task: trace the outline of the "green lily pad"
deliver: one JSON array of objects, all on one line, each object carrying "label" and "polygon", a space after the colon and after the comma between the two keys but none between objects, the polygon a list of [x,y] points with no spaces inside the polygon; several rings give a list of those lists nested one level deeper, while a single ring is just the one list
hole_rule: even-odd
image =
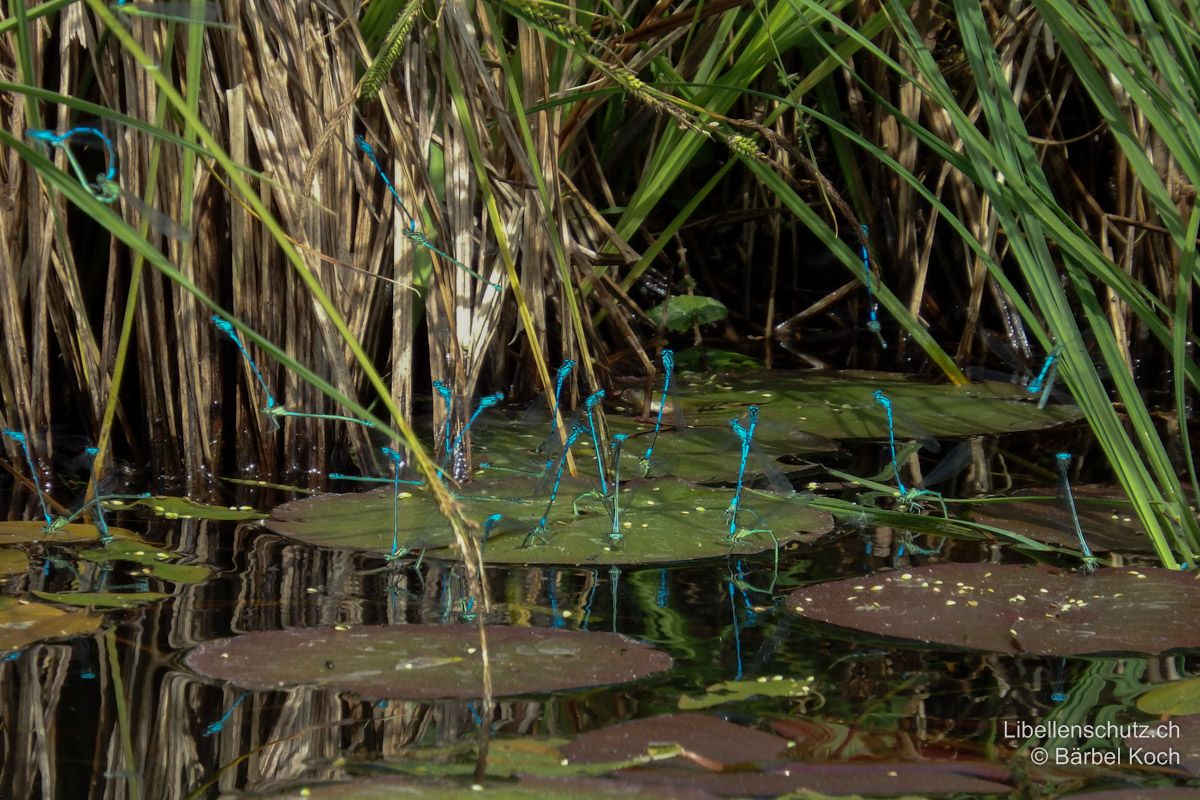
[{"label": "green lily pad", "polygon": [[[196,672],[246,689],[263,690],[314,684],[354,693],[366,699],[400,698],[414,700],[479,697],[481,689],[482,671],[475,625],[405,625],[332,629],[295,629],[253,633],[204,643],[189,652],[185,662]],[[487,631],[494,695],[539,694],[637,680],[669,669],[672,662],[667,654],[618,634],[492,626]]]},{"label": "green lily pad", "polygon": [[[8,521],[0,523],[0,545],[19,544],[37,542],[44,542],[56,544],[70,544],[99,541],[101,535],[94,524],[70,523],[54,531],[46,531],[44,521]],[[115,537],[133,537],[133,533],[125,529],[110,526],[108,530]]]},{"label": "green lily pad", "polygon": [[[874,390],[882,389],[892,401],[894,408],[935,436],[957,437],[1040,429],[1078,419],[1081,415],[1076,407],[1054,405],[1040,410],[1023,388],[1004,383],[992,382],[961,387],[917,382],[898,374],[851,372],[832,374],[780,371],[766,371],[746,375],[720,376],[699,384],[691,374],[685,375],[678,397],[689,425],[725,427],[729,417],[750,404],[760,405],[763,423],[779,422],[789,428],[836,439],[887,438],[886,411],[872,399]],[[903,438],[910,434],[898,420],[896,436]]]},{"label": "green lily pad", "polygon": [[0,549],[0,576],[4,577],[23,574],[28,567],[29,562],[28,557],[21,549]]},{"label": "green lily pad", "polygon": [[102,617],[78,612],[66,611],[52,606],[11,597],[0,597],[0,651],[7,652],[18,650],[38,641],[78,636],[92,633],[99,629],[103,621]]},{"label": "green lily pad", "polygon": [[848,579],[798,589],[787,597],[787,607],[797,615],[873,634],[985,651],[1063,656],[1115,652],[1160,653],[1175,649],[1200,647],[1200,631],[1194,624],[1194,609],[1200,606],[1200,582],[1195,574],[1161,569],[1100,569],[1089,575],[1045,566],[947,563],[898,572]]},{"label": "green lily pad", "polygon": [[124,502],[124,507],[139,506],[148,509],[157,515],[170,519],[200,519],[226,521],[249,521],[263,519],[267,514],[247,506],[239,507],[229,507],[213,505],[198,502],[185,497],[159,496]]},{"label": "green lily pad", "polygon": [[665,324],[668,329],[677,332],[686,332],[696,325],[708,324],[725,319],[728,315],[728,309],[723,303],[711,297],[690,295],[670,296],[667,302],[648,310],[647,315],[656,322],[663,319],[665,306]]},{"label": "green lily pad", "polygon": [[[675,562],[770,551],[775,546],[770,532],[749,534],[730,545],[725,512],[734,491],[693,486],[676,480],[658,480],[621,491],[621,542],[617,547],[610,541],[611,517],[597,498],[589,497],[580,500],[578,517],[572,511],[572,501],[587,492],[588,482],[564,478],[556,505],[549,517],[545,538],[523,547],[527,535],[545,511],[547,499],[513,500],[513,490],[531,491],[532,481],[495,482],[490,486],[497,492],[485,494],[482,482],[471,485],[479,493],[459,498],[469,515],[480,520],[499,513],[504,517],[491,531],[482,551],[488,564],[638,564]],[[276,508],[266,527],[286,536],[322,546],[391,553],[393,491],[389,488],[361,494],[321,496],[296,500]],[[739,526],[770,529],[778,543],[809,542],[832,529],[832,517],[812,510],[795,498],[757,493],[744,497]],[[453,534],[423,487],[406,487],[399,500],[399,543],[410,551],[425,549],[427,556],[453,557]]]},{"label": "green lily pad", "polygon": [[753,680],[726,681],[709,686],[705,695],[695,697],[684,695],[678,700],[678,709],[685,711],[693,711],[733,702],[737,702],[760,696],[765,697],[790,698],[798,700],[814,697],[813,676],[803,680],[782,677],[777,675],[772,678],[763,677]]},{"label": "green lily pad", "polygon": [[1200,714],[1200,678],[1189,678],[1167,683],[1148,690],[1138,697],[1136,703],[1139,709],[1150,714],[1165,716],[1178,716]]},{"label": "green lily pad", "polygon": [[198,584],[210,576],[210,570],[204,566],[169,563],[179,556],[137,539],[122,539],[111,542],[105,547],[83,551],[79,554],[80,558],[96,563],[103,563],[116,561],[131,562],[143,565],[142,575],[181,584]]},{"label": "green lily pad", "polygon": [[130,608],[168,598],[171,595],[155,592],[126,593],[122,592],[44,592],[35,590],[31,593],[46,601],[58,604],[82,607]]}]

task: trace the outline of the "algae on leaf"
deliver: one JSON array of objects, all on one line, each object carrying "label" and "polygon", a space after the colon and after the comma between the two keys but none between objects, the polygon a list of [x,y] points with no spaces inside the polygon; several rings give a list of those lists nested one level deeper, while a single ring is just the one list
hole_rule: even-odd
[{"label": "algae on leaf", "polygon": [[1200,606],[1200,584],[1194,574],[1155,568],[1131,569],[1102,568],[1089,575],[1041,565],[949,563],[836,581],[795,590],[786,599],[787,608],[799,616],[873,634],[976,650],[1043,655],[1073,655],[1128,652],[1156,654],[1176,649],[1200,647],[1200,630],[1194,624],[1194,610]]}]

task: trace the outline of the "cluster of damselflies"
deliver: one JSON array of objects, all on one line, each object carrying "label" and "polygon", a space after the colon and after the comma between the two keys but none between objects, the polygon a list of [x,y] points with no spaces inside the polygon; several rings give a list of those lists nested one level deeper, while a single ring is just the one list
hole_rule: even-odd
[{"label": "cluster of damselflies", "polygon": [[[524,538],[523,547],[548,541],[548,522],[558,495],[570,447],[586,434],[590,435],[597,469],[597,486],[586,494],[600,496],[612,521],[608,538],[612,547],[622,546],[626,524],[622,518],[622,456],[629,439],[628,434],[613,434],[608,446],[612,454],[611,471],[604,457],[597,422],[600,402],[604,396],[604,390],[596,390],[585,400],[582,414],[567,432],[557,459],[546,463],[544,483],[549,487],[547,504],[537,522]],[[729,420],[730,430],[735,434],[740,453],[734,495],[727,509],[727,540],[731,545],[753,534],[765,534],[778,544],[771,529],[763,527],[746,527],[739,521],[747,478],[747,465],[754,450],[754,436],[759,424],[760,407],[751,405],[740,415]],[[672,397],[672,388],[676,377],[674,352],[666,348],[662,353],[663,381],[653,428],[649,431],[647,447],[637,460],[641,475],[647,477],[660,471],[655,451],[662,430],[665,410],[673,407],[674,426],[677,432],[684,430],[678,397]],[[561,407],[562,388],[575,363],[567,360],[556,373],[555,396],[551,406],[555,417],[551,422],[550,441],[557,436],[557,413]],[[769,477],[778,490],[787,491],[790,487],[776,468]],[[769,459],[762,457],[763,467],[768,468]],[[573,507],[578,514],[578,497]]]},{"label": "cluster of damselflies", "polygon": [[113,538],[104,518],[104,503],[120,503],[127,500],[137,500],[149,497],[150,493],[132,494],[102,494],[98,483],[95,461],[99,453],[98,448],[88,446],[85,451],[88,457],[89,475],[93,489],[91,500],[65,516],[56,516],[51,511],[51,501],[43,487],[30,450],[27,436],[23,432],[11,429],[3,429],[0,434],[16,443],[21,451],[28,470],[44,521],[43,531],[49,533],[59,531],[86,515],[92,516],[102,544],[107,545]]},{"label": "cluster of damselflies", "polygon": [[[956,474],[969,460],[968,442],[963,442],[942,460],[924,479],[921,486],[905,486],[897,456],[895,424],[898,411],[889,397],[882,390],[876,390],[873,395],[876,402],[884,409],[887,421],[890,462],[897,489],[895,494],[897,506],[902,510],[920,513],[926,502],[934,501],[939,505],[944,518],[949,518],[945,499],[941,493],[927,488]],[[1056,455],[1059,478],[1059,499],[1067,514],[1080,545],[1082,565],[1085,572],[1091,573],[1099,563],[1085,540],[1068,477],[1068,469],[1072,456],[1064,452]],[[896,557],[902,557],[906,547],[919,555],[931,555],[939,552],[941,548],[927,549],[918,546],[909,538],[897,548]],[[934,439],[923,434],[919,426],[910,419],[904,423],[910,430],[917,431],[921,445],[936,451],[939,447]],[[1045,380],[1047,373],[1053,368],[1050,361],[1038,376],[1038,380]]]}]

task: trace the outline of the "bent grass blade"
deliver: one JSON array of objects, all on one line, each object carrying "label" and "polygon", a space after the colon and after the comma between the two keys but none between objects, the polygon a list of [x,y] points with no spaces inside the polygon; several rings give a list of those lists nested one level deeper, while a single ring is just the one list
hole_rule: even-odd
[{"label": "bent grass blade", "polygon": [[178,2],[133,2],[133,0],[119,0],[114,7],[117,12],[132,18],[140,18],[186,24],[198,24],[213,28],[231,31],[235,30],[235,26],[222,20],[221,11],[218,4],[209,0],[202,2],[189,2],[185,0]]},{"label": "bent grass blade", "polygon": [[867,329],[876,336],[883,350],[887,350],[887,344],[882,335],[881,325],[878,319],[878,312],[879,304],[875,297],[873,285],[874,281],[868,249],[869,233],[868,225],[862,223],[861,228],[860,253],[864,270],[864,284],[866,288],[868,303],[868,316]]}]

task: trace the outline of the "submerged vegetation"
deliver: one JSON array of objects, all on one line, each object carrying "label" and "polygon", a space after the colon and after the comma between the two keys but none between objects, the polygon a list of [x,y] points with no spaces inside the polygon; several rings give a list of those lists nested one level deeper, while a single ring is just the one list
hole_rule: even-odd
[{"label": "submerged vegetation", "polygon": [[[148,582],[198,586],[211,572],[104,520],[106,512],[139,508],[170,518],[258,522],[290,542],[382,560],[392,626],[401,582],[422,582],[425,559],[463,562],[438,590],[473,650],[415,655],[407,668],[459,676],[455,692],[404,698],[475,697],[475,779],[520,773],[504,743],[488,765],[493,695],[539,691],[499,670],[536,657],[567,673],[561,642],[495,624],[534,615],[509,596],[493,598],[488,565],[586,565],[583,642],[602,566],[608,570],[615,633],[622,568],[724,558],[738,665],[722,692],[746,700],[740,635],[764,597],[806,620],[998,653],[1061,656],[1097,651],[1008,619],[1008,606],[967,591],[942,639],[918,630],[948,598],[924,596],[925,612],[903,605],[911,576],[802,589],[798,559],[838,522],[866,531],[865,558],[879,568],[944,557],[921,581],[966,576],[945,543],[999,545],[1054,566],[981,565],[979,581],[1016,592],[1067,575],[1047,613],[1093,625],[1187,599],[1191,587],[1157,574],[1123,603],[1122,583],[1146,576],[1113,569],[1132,551],[1170,570],[1194,570],[1200,551],[1192,409],[1200,379],[1194,355],[1200,161],[1200,2],[897,0],[567,6],[532,0],[432,4],[406,0],[149,4],[50,0],[0,11],[0,141],[9,196],[0,224],[0,425],[13,485],[29,489],[25,520],[0,524],[0,567],[41,603],[0,607],[27,631],[2,640],[10,655],[37,641],[98,630],[96,611],[171,600]],[[265,512],[119,490],[124,460],[141,461],[174,492],[217,500],[232,482],[316,495]],[[535,776],[575,780],[675,758],[710,765],[688,745],[656,753],[652,740],[588,770],[566,764],[571,744],[547,741]],[[1081,431],[1052,456],[999,455],[977,437],[1079,421]],[[989,462],[1055,488],[1062,504],[989,496]],[[1101,502],[1125,508],[1138,538],[1102,529],[1094,487],[1073,487],[1082,466],[1120,485]],[[1150,654],[1184,645],[1169,621],[1137,632],[1116,625],[1106,644]],[[76,506],[59,505],[71,481],[50,459],[73,449],[65,430],[88,437]],[[979,764],[944,791],[1002,790],[1007,777]],[[200,644],[191,660],[219,664],[227,649],[264,647],[247,635]],[[842,463],[848,440],[875,442],[879,474]],[[239,692],[203,734],[214,737],[257,704]],[[782,680],[775,696],[816,707],[812,677]],[[388,628],[339,638],[324,628],[318,673],[348,640],[396,633]],[[1115,589],[1086,613],[1069,590],[1079,580]],[[665,571],[646,617],[674,626]],[[958,496],[941,484],[970,465],[980,497]],[[762,795],[795,790],[761,759]],[[360,495],[318,494],[341,481],[378,486]],[[394,770],[441,778],[462,773],[404,762]],[[274,685],[211,669],[235,686],[260,692]],[[137,565],[132,583],[111,583],[113,564]],[[769,566],[769,579],[751,578],[743,558]],[[321,673],[319,686],[356,689]],[[854,623],[869,606],[879,627]],[[361,697],[388,698],[386,680]],[[551,593],[552,628],[565,621]]]}]

